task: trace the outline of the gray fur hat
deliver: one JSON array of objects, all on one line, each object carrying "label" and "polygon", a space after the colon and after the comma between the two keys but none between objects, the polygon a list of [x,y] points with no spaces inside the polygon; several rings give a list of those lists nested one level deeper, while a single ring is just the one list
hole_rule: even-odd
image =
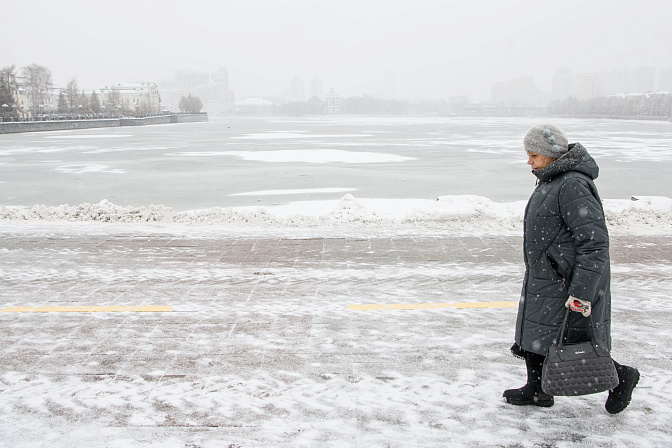
[{"label": "gray fur hat", "polygon": [[542,124],[533,127],[528,131],[524,139],[524,147],[526,151],[544,155],[557,159],[568,152],[568,140],[562,130],[556,126],[549,124]]}]

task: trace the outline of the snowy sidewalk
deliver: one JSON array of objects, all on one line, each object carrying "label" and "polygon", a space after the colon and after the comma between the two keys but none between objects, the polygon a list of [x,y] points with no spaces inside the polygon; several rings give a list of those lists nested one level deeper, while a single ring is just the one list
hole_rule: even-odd
[{"label": "snowy sidewalk", "polygon": [[[607,394],[574,398],[558,398],[553,408],[519,408],[503,403],[502,390],[524,384],[524,364],[509,354],[517,308],[506,308],[352,311],[349,304],[415,304],[518,301],[523,270],[520,236],[410,236],[358,238],[310,238],[201,236],[192,238],[166,232],[53,234],[0,231],[0,431],[0,447],[264,447],[645,446],[672,446],[672,332],[672,236],[612,235],[614,359],[639,367],[643,377],[629,409],[612,417],[602,408]],[[64,312],[71,306],[161,306],[162,311]],[[15,312],[12,307],[47,307],[53,312]],[[638,310],[629,310],[628,299],[637,299]]]}]

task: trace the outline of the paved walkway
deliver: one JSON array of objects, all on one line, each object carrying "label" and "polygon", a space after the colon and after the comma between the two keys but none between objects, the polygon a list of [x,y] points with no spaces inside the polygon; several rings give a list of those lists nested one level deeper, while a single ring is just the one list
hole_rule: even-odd
[{"label": "paved walkway", "polygon": [[[532,411],[501,404],[502,388],[516,386],[523,379],[522,367],[508,355],[516,308],[352,310],[351,304],[433,304],[517,301],[522,273],[521,238],[506,236],[457,237],[331,238],[228,237],[188,238],[165,234],[93,235],[20,235],[0,231],[0,380],[2,446],[176,446],[194,448],[214,446],[449,446],[488,446],[493,441],[511,447],[523,440],[551,447],[562,441],[593,444],[605,437],[628,438],[618,432],[624,420],[610,419],[601,407],[604,397],[559,401],[554,408],[566,420],[552,429],[526,422]],[[669,378],[663,375],[672,368],[672,336],[666,332],[672,312],[670,268],[672,264],[672,236],[612,236],[615,297],[639,297],[641,314],[630,314],[621,301],[614,304],[616,357],[646,370],[670,392]],[[672,410],[669,403],[658,403],[658,391],[641,395],[623,419],[640,419],[637,431],[649,433],[655,443],[672,442],[669,431],[656,415]],[[641,331],[658,336],[657,356],[641,355]],[[656,309],[655,317],[641,313]]]}]

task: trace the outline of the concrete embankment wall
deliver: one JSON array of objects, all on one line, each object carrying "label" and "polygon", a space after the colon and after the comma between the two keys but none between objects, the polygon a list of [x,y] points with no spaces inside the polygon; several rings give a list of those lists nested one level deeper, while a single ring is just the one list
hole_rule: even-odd
[{"label": "concrete embankment wall", "polygon": [[79,120],[42,121],[26,122],[16,122],[0,123],[0,134],[32,132],[85,129],[109,127],[132,126],[140,126],[158,124],[204,122],[209,121],[207,114],[204,113],[200,114],[176,114],[146,117],[141,118],[101,119]]},{"label": "concrete embankment wall", "polygon": [[29,132],[50,131],[77,129],[83,129],[109,127],[118,127],[120,119],[103,119],[101,120],[79,120],[57,121],[18,122],[0,123],[0,134]]}]

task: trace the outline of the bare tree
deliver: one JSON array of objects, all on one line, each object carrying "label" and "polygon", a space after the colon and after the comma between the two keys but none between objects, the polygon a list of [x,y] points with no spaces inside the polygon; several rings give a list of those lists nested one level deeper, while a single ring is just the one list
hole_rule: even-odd
[{"label": "bare tree", "polygon": [[82,114],[86,114],[90,112],[90,107],[89,100],[84,91],[82,90],[81,94],[78,98],[77,113]]},{"label": "bare tree", "polygon": [[117,90],[109,89],[106,98],[106,109],[108,113],[115,114],[121,112],[122,103],[122,99],[120,94]]},{"label": "bare tree", "polygon": [[74,76],[67,84],[63,91],[70,108],[71,112],[75,111],[79,103],[78,93],[79,91],[77,79]]},{"label": "bare tree", "polygon": [[89,105],[92,112],[97,114],[101,112],[101,104],[99,98],[97,94],[94,89],[90,97]]},{"label": "bare tree", "polygon": [[59,93],[57,105],[57,112],[61,114],[64,114],[69,112],[70,111],[70,107],[67,100],[63,90],[62,89]]},{"label": "bare tree", "polygon": [[18,113],[16,101],[16,96],[19,86],[16,76],[15,70],[15,66],[11,65],[3,68],[0,72],[0,113],[3,118],[18,118]]},{"label": "bare tree", "polygon": [[186,97],[181,97],[179,104],[179,109],[185,112],[196,113],[200,112],[203,107],[202,101],[197,97],[193,96],[190,94]]},{"label": "bare tree", "polygon": [[36,64],[33,64],[22,68],[23,85],[25,88],[29,97],[31,106],[31,110],[35,113],[39,111],[41,107],[45,102],[49,91],[53,84],[51,71],[47,68]]}]

